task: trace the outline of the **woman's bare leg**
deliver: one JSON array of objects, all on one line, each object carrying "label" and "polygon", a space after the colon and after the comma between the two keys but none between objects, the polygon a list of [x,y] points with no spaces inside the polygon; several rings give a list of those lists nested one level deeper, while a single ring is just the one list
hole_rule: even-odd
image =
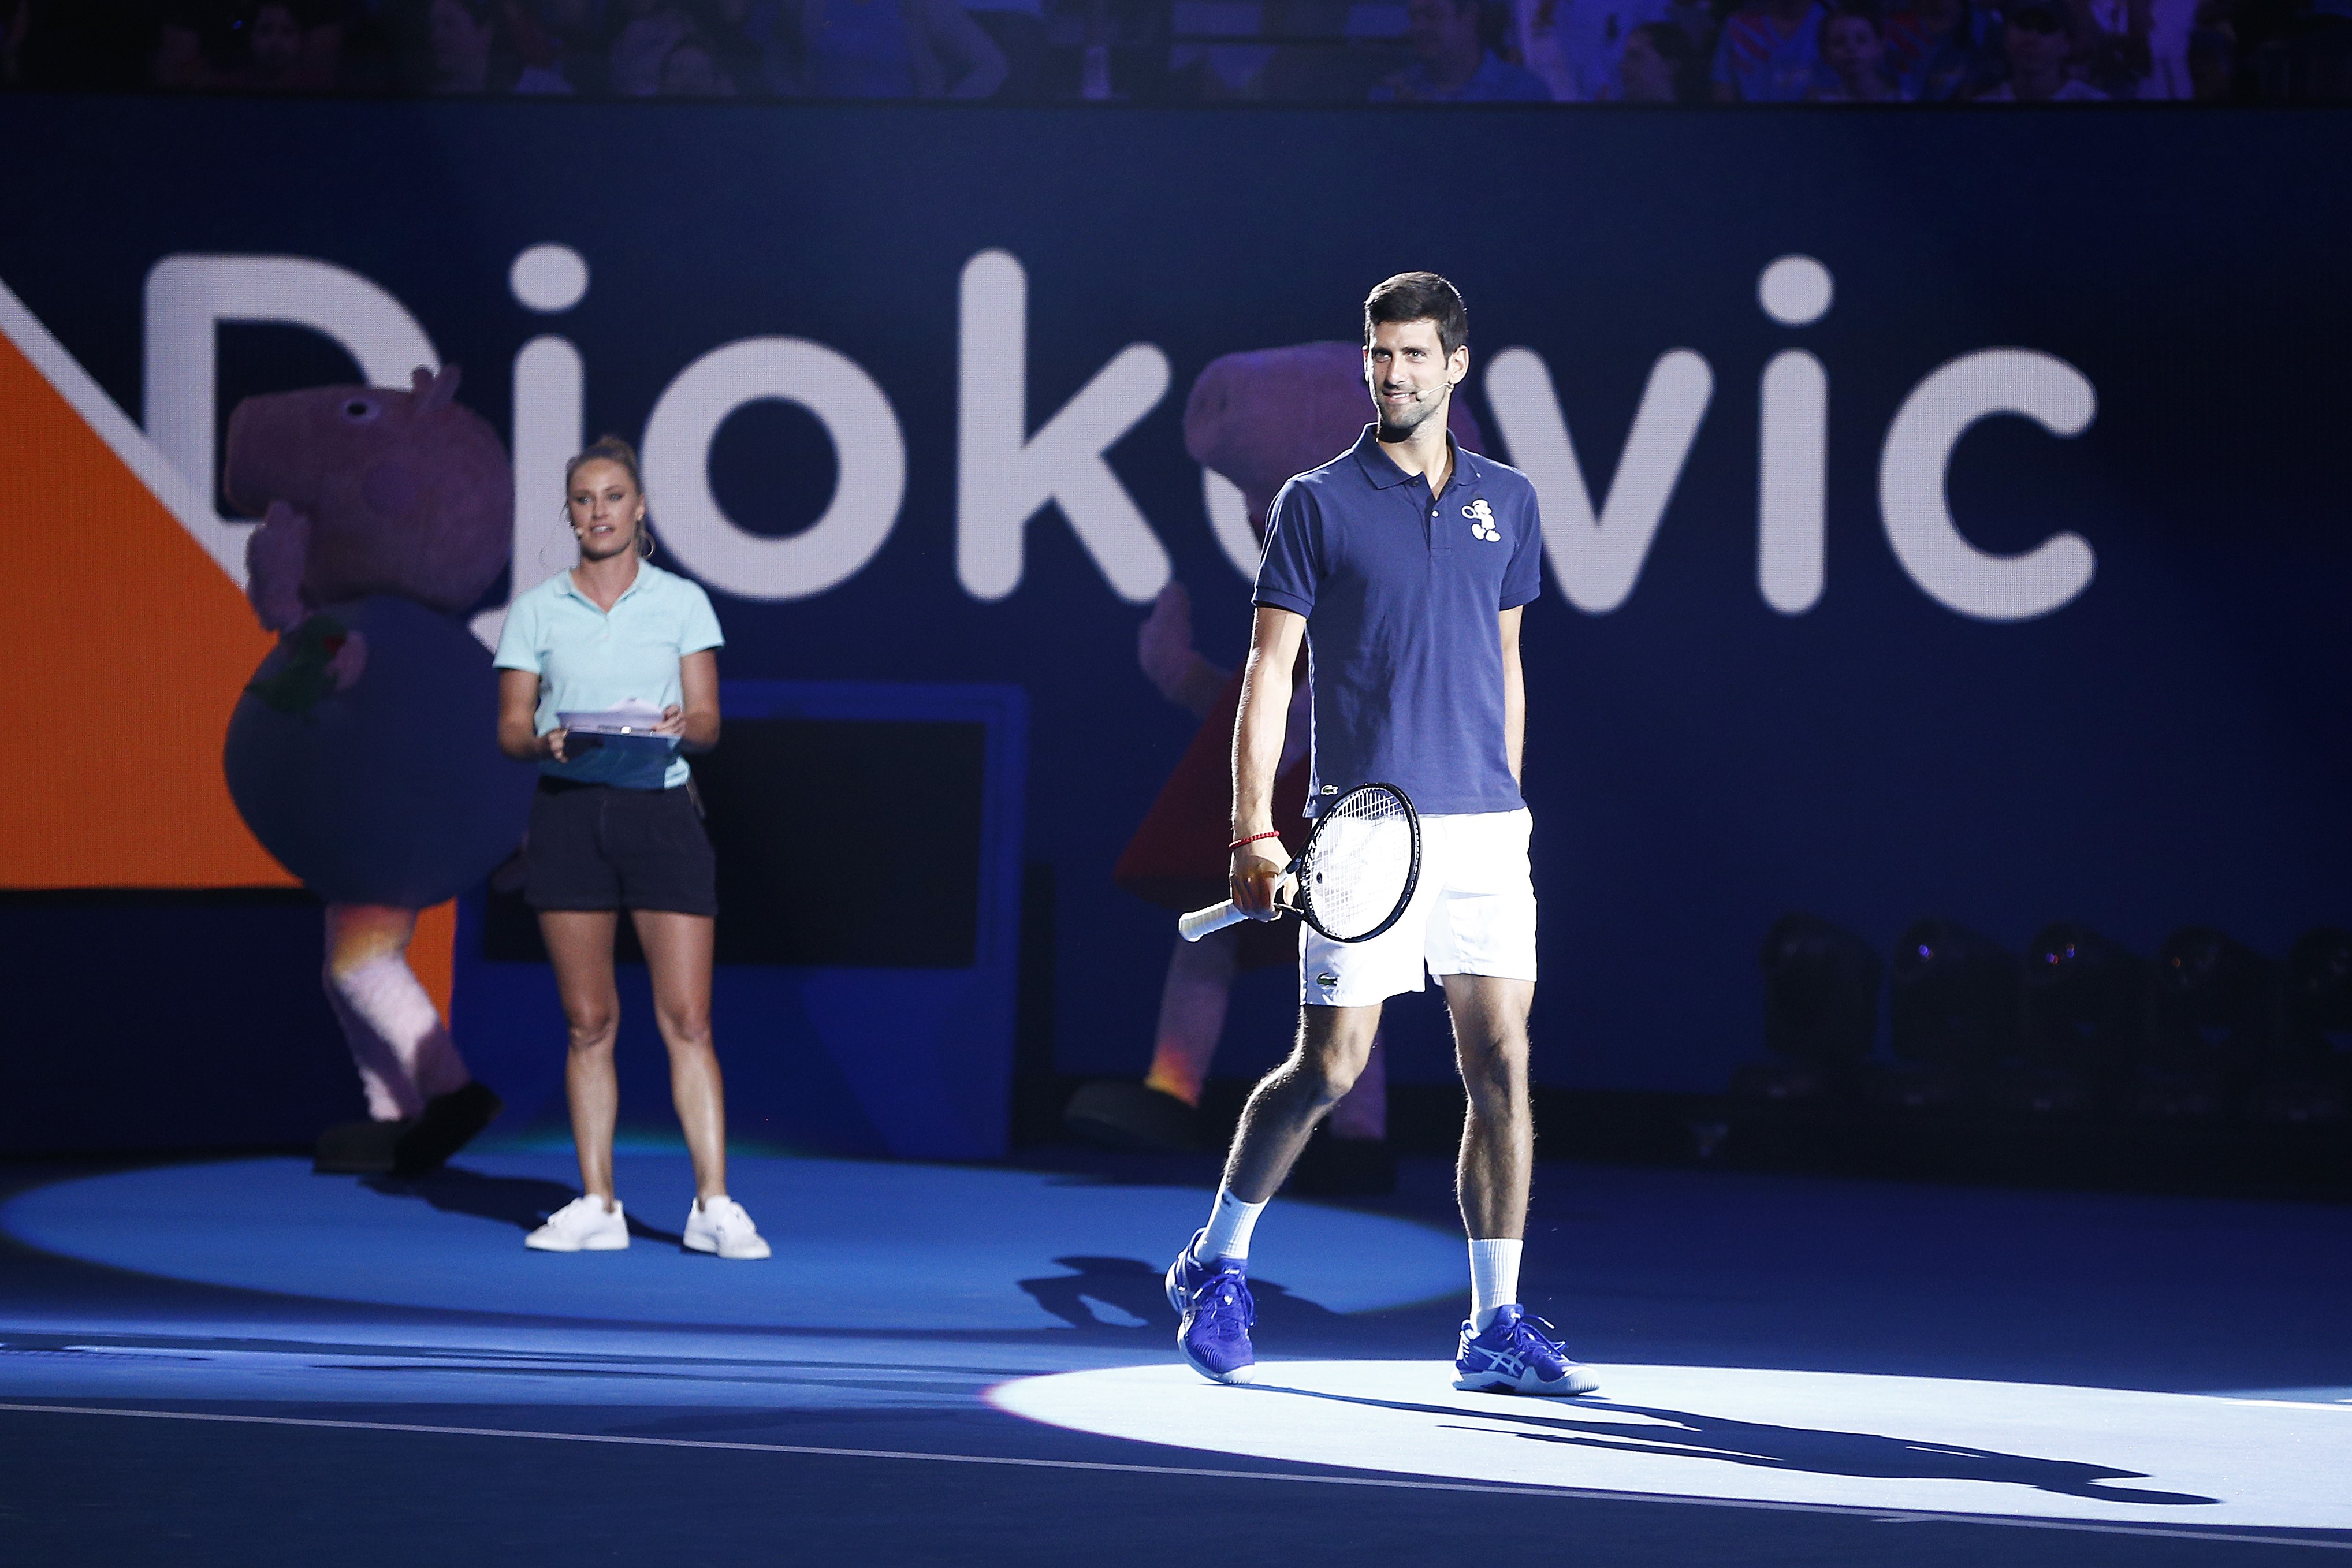
[{"label": "woman's bare leg", "polygon": [[618,1096],[614,1054],[619,1013],[613,955],[618,918],[614,911],[541,911],[539,916],[543,937],[552,963],[570,1037],[564,1080],[583,1191],[604,1200],[609,1208],[614,1198],[612,1159]]},{"label": "woman's bare leg", "polygon": [[694,1165],[698,1201],[727,1194],[723,1082],[712,1042],[710,1010],[715,923],[710,917],[667,911],[633,911],[633,919],[648,963],[658,1026],[668,1052],[674,1101]]}]

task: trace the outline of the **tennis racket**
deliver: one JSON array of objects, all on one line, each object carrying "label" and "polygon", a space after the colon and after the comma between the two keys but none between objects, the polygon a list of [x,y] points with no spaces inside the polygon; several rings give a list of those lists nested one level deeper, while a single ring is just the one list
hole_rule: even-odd
[{"label": "tennis racket", "polygon": [[[1277,909],[1297,913],[1310,928],[1329,939],[1345,943],[1361,942],[1384,933],[1400,918],[1412,897],[1421,866],[1421,834],[1417,812],[1407,796],[1393,785],[1372,783],[1355,788],[1333,801],[1319,814],[1305,848],[1288,865],[1276,894]],[[1249,918],[1232,900],[1181,915],[1179,932],[1189,942]]]}]

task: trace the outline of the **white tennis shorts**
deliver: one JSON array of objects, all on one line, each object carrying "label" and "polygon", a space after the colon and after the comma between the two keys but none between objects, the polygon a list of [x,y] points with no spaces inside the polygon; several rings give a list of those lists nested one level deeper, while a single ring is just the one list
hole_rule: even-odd
[{"label": "white tennis shorts", "polygon": [[1514,811],[1421,816],[1423,847],[1419,880],[1408,909],[1390,929],[1367,942],[1347,944],[1331,941],[1300,922],[1301,1003],[1311,1006],[1363,1006],[1424,988],[1424,975],[1468,974],[1534,981],[1537,977],[1536,946],[1537,908],[1529,871],[1530,812],[1524,807]]}]

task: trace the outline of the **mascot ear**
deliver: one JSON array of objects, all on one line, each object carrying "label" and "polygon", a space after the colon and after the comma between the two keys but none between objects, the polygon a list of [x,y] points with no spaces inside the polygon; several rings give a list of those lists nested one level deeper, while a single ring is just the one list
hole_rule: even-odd
[{"label": "mascot ear", "polygon": [[453,400],[462,374],[458,366],[446,365],[436,375],[421,366],[412,373],[412,390],[418,398],[420,411],[429,411],[449,404]]}]

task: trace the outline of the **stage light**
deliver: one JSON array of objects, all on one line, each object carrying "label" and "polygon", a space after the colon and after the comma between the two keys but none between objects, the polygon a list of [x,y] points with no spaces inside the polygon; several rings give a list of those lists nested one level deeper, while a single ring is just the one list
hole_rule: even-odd
[{"label": "stage light", "polygon": [[1987,937],[1943,918],[1916,921],[1904,935],[1895,950],[1890,985],[1891,1044],[1895,1056],[1910,1069],[1888,1074],[1881,1085],[1881,1097],[1914,1110],[1952,1105],[1974,1096],[1990,1069],[2016,1053],[2021,1033],[2020,967],[2015,956]]},{"label": "stage light", "polygon": [[1734,1071],[1733,1091],[1743,1098],[1789,1100],[1812,1098],[1843,1084],[1871,1052],[1875,1034],[1879,990],[1884,968],[1880,956],[1863,938],[1815,915],[1791,912],[1774,923],[1766,935],[1759,957],[1764,978],[1764,1041],[1780,1061],[1745,1064]]},{"label": "stage light", "polygon": [[2147,967],[2138,956],[2080,922],[2061,921],[2046,925],[2028,950],[2023,969],[2023,1049],[2017,1073],[2004,1087],[2003,1098],[2027,1112],[2044,1114],[2083,1110],[2107,1098],[2137,1054],[2145,1030]]},{"label": "stage light", "polygon": [[2271,1054],[2277,1039],[2278,990],[2276,967],[2252,948],[2211,927],[2191,926],[2174,931],[2158,950],[2150,992],[2149,1030],[2132,1097],[2133,1110],[2145,1116],[2199,1118],[2223,1113]]},{"label": "stage light", "polygon": [[2337,1051],[2337,1040],[2352,1030],[2352,933],[2330,925],[2308,930],[2290,949],[2281,986],[2281,1032],[2268,1069],[2247,1099],[2247,1113],[2257,1121],[2294,1124],[2336,1122],[2347,1116],[2347,1103],[2345,1061]]},{"label": "stage light", "polygon": [[2332,925],[2308,930],[2291,948],[2287,963],[2285,1006],[2287,1025],[2294,1048],[2315,1054],[2332,1054],[2336,1049],[2335,1036],[2352,1032],[2352,933]]}]

